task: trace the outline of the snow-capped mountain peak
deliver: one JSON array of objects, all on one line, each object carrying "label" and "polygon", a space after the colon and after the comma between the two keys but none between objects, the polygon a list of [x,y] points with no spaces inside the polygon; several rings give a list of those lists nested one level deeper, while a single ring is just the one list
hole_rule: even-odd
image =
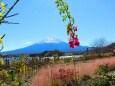
[{"label": "snow-capped mountain peak", "polygon": [[24,54],[36,54],[41,53],[45,51],[51,51],[58,50],[62,52],[82,52],[87,51],[85,50],[89,47],[85,46],[79,46],[74,48],[70,48],[68,44],[68,43],[62,41],[53,37],[48,37],[48,38],[38,43],[36,43],[26,47],[14,50],[8,51],[0,52],[0,54],[7,54],[11,55]]},{"label": "snow-capped mountain peak", "polygon": [[39,43],[57,43],[64,42],[60,40],[53,37],[47,37],[49,38],[45,39]]}]

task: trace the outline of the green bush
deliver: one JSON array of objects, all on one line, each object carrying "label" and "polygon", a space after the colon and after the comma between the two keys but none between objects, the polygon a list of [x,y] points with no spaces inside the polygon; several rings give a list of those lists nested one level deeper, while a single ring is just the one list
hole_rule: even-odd
[{"label": "green bush", "polygon": [[109,78],[105,76],[106,77],[102,78],[101,77],[96,79],[92,81],[92,86],[110,86]]},{"label": "green bush", "polygon": [[64,63],[72,62],[70,61],[73,59],[69,58],[64,58]]},{"label": "green bush", "polygon": [[103,64],[105,65],[100,65],[98,69],[98,74],[103,75],[105,75],[109,70],[108,64]]},{"label": "green bush", "polygon": [[99,58],[98,54],[94,53],[86,54],[87,53],[83,54],[83,56],[81,60],[84,61],[90,60],[94,59]]},{"label": "green bush", "polygon": [[114,53],[113,51],[112,56],[115,56],[115,52]]}]

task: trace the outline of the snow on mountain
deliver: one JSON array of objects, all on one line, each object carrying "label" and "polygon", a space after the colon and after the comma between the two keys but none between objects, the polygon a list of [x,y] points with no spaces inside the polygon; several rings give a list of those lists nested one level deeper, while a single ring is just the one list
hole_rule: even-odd
[{"label": "snow on mountain", "polygon": [[64,42],[60,40],[53,37],[47,37],[49,38],[45,39],[39,43],[57,43]]},{"label": "snow on mountain", "polygon": [[49,51],[58,50],[64,52],[82,52],[87,50],[88,46],[79,46],[74,48],[70,48],[68,43],[62,41],[53,37],[48,37],[48,38],[38,43],[36,43],[32,45],[22,48],[14,50],[4,52],[0,52],[0,54],[31,54],[40,53],[45,51]]}]

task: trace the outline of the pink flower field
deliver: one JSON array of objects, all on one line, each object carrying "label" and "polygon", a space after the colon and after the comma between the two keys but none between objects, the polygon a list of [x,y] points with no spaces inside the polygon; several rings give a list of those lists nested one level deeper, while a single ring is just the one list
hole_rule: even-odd
[{"label": "pink flower field", "polygon": [[[41,68],[37,74],[33,77],[32,81],[32,85],[35,86],[52,86],[52,83],[54,83],[56,75],[60,74],[59,73],[59,70],[62,69],[66,70],[65,71],[69,69],[71,71],[68,71],[72,74],[71,75],[75,76],[84,77],[82,76],[87,75],[91,76],[95,74],[96,74],[97,70],[99,66],[100,65],[104,64],[108,64],[110,68],[111,68],[115,67],[115,57],[108,57],[110,58],[105,58],[101,59],[91,60],[85,63],[81,62],[79,62],[74,65],[74,63],[62,64],[57,64],[48,66],[50,65],[48,65]],[[73,74],[72,72],[72,70],[74,70],[74,72],[77,72]],[[65,72],[63,73],[66,73],[65,76],[69,73]],[[58,79],[56,80],[59,82],[60,82]],[[68,79],[68,76],[67,77]]]}]

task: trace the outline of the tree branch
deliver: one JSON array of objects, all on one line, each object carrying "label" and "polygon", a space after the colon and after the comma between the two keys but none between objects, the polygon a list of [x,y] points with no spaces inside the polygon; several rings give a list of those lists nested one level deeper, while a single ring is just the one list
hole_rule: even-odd
[{"label": "tree branch", "polygon": [[5,37],[6,34],[4,34],[1,38],[1,39]]},{"label": "tree branch", "polygon": [[20,23],[16,23],[7,21],[3,21],[2,23],[13,24],[18,24]]},{"label": "tree branch", "polygon": [[18,13],[8,16],[4,17],[7,18],[12,17],[18,15],[20,13]]},{"label": "tree branch", "polygon": [[20,0],[18,0],[10,7],[12,8],[9,8],[8,12],[4,15],[5,16],[1,18],[0,21],[4,20],[4,19],[10,12],[15,6],[18,2]]}]

